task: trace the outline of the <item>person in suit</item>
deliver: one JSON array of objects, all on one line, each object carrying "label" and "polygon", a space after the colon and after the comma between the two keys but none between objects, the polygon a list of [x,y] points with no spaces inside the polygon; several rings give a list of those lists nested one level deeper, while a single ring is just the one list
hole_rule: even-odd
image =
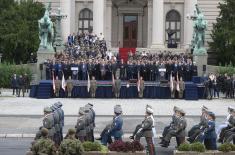
[{"label": "person in suit", "polygon": [[122,109],[120,105],[116,105],[114,108],[114,115],[115,115],[112,123],[110,129],[108,129],[108,131],[103,134],[101,138],[101,143],[106,146],[108,141],[111,138],[109,137],[114,137],[115,140],[122,140],[123,131],[122,128],[123,124],[122,113]]},{"label": "person in suit", "polygon": [[131,135],[130,139],[134,139],[139,142],[141,137],[145,137],[149,151],[149,155],[155,155],[155,151],[153,142],[152,137],[153,137],[153,133],[152,129],[154,125],[153,125],[154,123],[152,118],[153,110],[152,108],[148,106],[146,109],[145,117],[141,124],[137,125],[135,131],[134,130],[132,137]]},{"label": "person in suit", "polygon": [[18,95],[18,79],[16,75],[17,74],[14,74],[11,80],[11,86],[13,90],[13,95],[16,95],[14,94]]}]

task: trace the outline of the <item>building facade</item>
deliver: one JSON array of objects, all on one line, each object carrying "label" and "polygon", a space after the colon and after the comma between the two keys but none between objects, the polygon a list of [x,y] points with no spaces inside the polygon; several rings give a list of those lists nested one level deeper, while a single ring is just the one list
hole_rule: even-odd
[{"label": "building facade", "polygon": [[[163,49],[167,48],[168,38],[168,31],[174,32],[171,42],[177,43],[177,49],[188,49],[191,42],[193,31],[193,22],[186,17],[188,17],[194,14],[195,4],[198,4],[202,10],[208,22],[208,29],[206,33],[206,42],[210,41],[210,34],[212,29],[212,25],[216,22],[216,18],[219,14],[218,3],[222,0],[52,0],[52,5],[53,9],[60,7],[63,13],[67,15],[67,18],[62,21],[62,31],[63,39],[66,40],[69,34],[87,32],[92,32],[99,35],[101,32],[107,42],[108,47],[111,48],[132,47],[136,48]],[[47,4],[51,0],[37,0]]]}]

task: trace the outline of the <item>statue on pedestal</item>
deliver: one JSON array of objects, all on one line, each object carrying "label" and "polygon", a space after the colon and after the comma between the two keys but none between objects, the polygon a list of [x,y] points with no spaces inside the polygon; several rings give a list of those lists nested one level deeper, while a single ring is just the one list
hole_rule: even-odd
[{"label": "statue on pedestal", "polygon": [[54,52],[53,46],[52,45],[54,37],[54,34],[53,23],[50,18],[49,16],[50,4],[49,4],[45,11],[44,16],[38,21],[39,27],[39,36],[41,43],[40,41],[39,51],[45,50],[46,51]]},{"label": "statue on pedestal", "polygon": [[194,55],[203,55],[207,54],[207,51],[204,46],[205,44],[205,32],[207,28],[207,21],[206,21],[204,16],[202,12],[199,8],[197,4],[196,5],[196,9],[195,13],[194,18],[192,18],[194,22],[194,32],[193,36],[192,45],[194,47],[193,52]]}]

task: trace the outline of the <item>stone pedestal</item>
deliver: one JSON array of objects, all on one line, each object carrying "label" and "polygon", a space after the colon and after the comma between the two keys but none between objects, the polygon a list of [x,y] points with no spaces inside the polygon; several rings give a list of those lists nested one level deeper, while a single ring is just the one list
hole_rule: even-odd
[{"label": "stone pedestal", "polygon": [[194,55],[193,57],[193,61],[196,63],[198,71],[198,76],[203,76],[206,72],[203,71],[203,67],[204,65],[207,66],[207,62],[208,56],[207,54],[203,54],[199,55]]},{"label": "stone pedestal", "polygon": [[43,63],[46,62],[44,61],[48,59],[52,59],[54,58],[54,54],[56,53],[52,52],[48,52],[47,50],[39,50],[37,53],[37,60],[38,58],[37,65],[37,81],[43,80],[47,79],[46,78],[45,66],[43,65],[43,69],[42,67],[43,70],[40,70],[40,64],[45,64]]}]

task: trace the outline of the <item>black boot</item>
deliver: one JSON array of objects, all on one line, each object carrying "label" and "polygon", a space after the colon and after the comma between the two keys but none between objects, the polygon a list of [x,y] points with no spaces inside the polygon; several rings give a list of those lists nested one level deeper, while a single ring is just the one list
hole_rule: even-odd
[{"label": "black boot", "polygon": [[128,138],[134,140],[134,136],[131,136]]},{"label": "black boot", "polygon": [[164,140],[161,142],[163,142],[161,146],[162,147],[168,148],[167,147],[169,146],[169,142],[168,142]]}]

